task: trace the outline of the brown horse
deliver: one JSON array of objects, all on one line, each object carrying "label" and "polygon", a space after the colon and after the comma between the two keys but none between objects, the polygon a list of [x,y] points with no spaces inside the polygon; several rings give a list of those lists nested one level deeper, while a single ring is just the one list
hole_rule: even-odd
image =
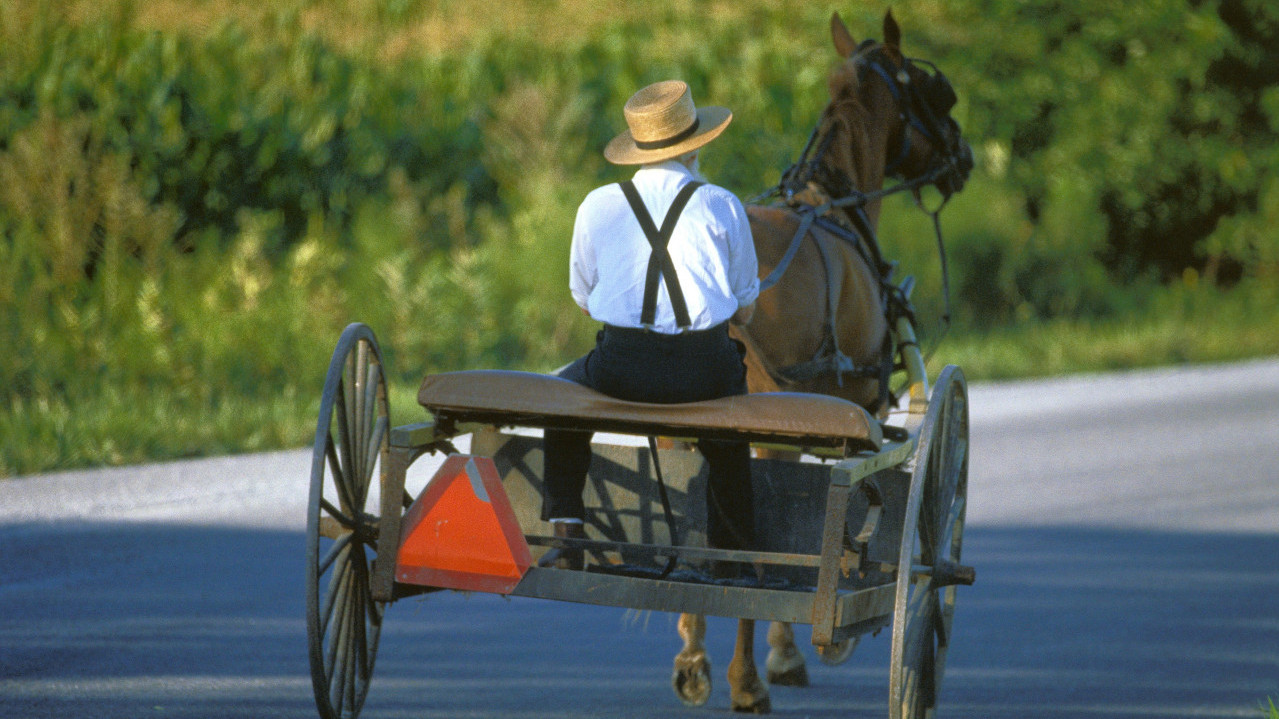
[{"label": "brown horse", "polygon": [[[949,114],[954,95],[941,74],[929,75],[901,53],[901,32],[890,11],[883,20],[883,43],[856,43],[837,13],[830,19],[834,48],[843,59],[830,77],[830,98],[808,147],[819,149],[807,172],[786,174],[797,182],[787,190],[783,179],[782,204],[747,206],[762,277],[768,277],[791,256],[775,284],[761,293],[753,322],[736,334],[747,346],[748,385],[751,392],[784,390],[822,393],[844,397],[884,416],[887,410],[886,384],[894,349],[890,343],[885,271],[873,238],[881,202],[864,196],[881,190],[889,174],[918,184],[934,183],[946,194],[959,190],[971,166],[971,156]],[[677,626],[686,645],[676,658],[673,685],[681,700],[690,705],[704,704],[710,693],[710,668],[704,645],[705,619],[685,613]],[[728,669],[733,710],[763,713],[770,711],[769,693],[754,664],[754,620],[740,620],[735,652]],[[806,670],[789,625],[774,624],[767,635],[771,649],[767,663],[770,682],[806,685]],[[814,222],[812,208],[852,195],[868,200],[830,209]]]}]

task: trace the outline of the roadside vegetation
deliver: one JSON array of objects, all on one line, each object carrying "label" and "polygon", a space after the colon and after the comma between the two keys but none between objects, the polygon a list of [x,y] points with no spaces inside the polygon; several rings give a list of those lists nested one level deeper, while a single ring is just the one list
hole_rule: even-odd
[{"label": "roadside vegetation", "polygon": [[[698,3],[658,0],[615,11],[609,4],[408,0],[33,1],[0,5],[0,475],[308,444],[328,356],[343,326],[359,319],[376,330],[393,373],[393,422],[413,420],[415,385],[426,372],[482,366],[550,370],[589,347],[593,329],[567,296],[567,251],[575,207],[589,189],[624,176],[598,153],[621,124],[620,108],[634,88],[666,76],[688,79],[701,103],[730,105],[738,119],[703,159],[706,173],[747,199],[772,185],[801,148],[827,98],[830,11],[837,9],[857,37],[878,37],[884,4],[780,6],[766,0]],[[1010,378],[1279,354],[1279,9],[1263,0],[1155,0],[1116,11],[1110,2],[904,0],[894,4],[909,54],[938,62],[960,92],[957,115],[979,158],[973,178],[943,212],[955,321],[940,343],[941,281],[929,220],[907,199],[888,202],[880,226],[886,254],[921,281],[914,296],[934,368],[956,361],[974,378]]]}]

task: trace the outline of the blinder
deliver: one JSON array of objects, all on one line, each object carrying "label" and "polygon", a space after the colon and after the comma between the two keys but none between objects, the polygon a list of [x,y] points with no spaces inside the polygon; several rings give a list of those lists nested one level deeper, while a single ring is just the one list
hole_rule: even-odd
[{"label": "blinder", "polygon": [[931,72],[923,71],[923,80],[915,82],[920,89],[919,96],[928,107],[936,114],[940,116],[947,116],[957,103],[957,95],[948,79],[934,64],[928,61],[913,58],[907,60],[908,66],[916,67],[922,65],[927,67]]},{"label": "blinder", "polygon": [[957,103],[957,94],[946,76],[931,62],[918,59],[912,59],[907,62],[915,66],[924,65],[932,72],[924,71],[922,81],[916,81],[920,89],[918,97],[932,114],[932,118],[938,125],[942,143],[947,149],[951,167],[937,177],[935,184],[946,198],[961,190],[975,164],[970,146],[961,139],[961,131],[957,122],[950,116],[950,112]]},{"label": "blinder", "polygon": [[[949,115],[957,102],[957,95],[949,80],[932,62],[915,58],[905,58],[901,67],[895,72],[889,72],[890,63],[886,63],[879,52],[860,54],[856,62],[861,75],[867,70],[875,72],[886,82],[899,108],[906,125],[915,129],[939,150],[938,161],[949,162],[952,168],[936,177],[937,188],[946,196],[956,193],[964,184],[973,166],[972,150],[961,139],[959,124]],[[899,152],[885,170],[892,176],[910,153],[909,132],[904,130]],[[869,49],[870,41],[862,44],[862,50]]]}]

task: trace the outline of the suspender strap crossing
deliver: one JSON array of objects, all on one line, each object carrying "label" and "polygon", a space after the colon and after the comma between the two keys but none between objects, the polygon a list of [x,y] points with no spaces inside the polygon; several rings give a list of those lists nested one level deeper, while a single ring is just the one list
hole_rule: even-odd
[{"label": "suspender strap crossing", "polygon": [[655,224],[632,181],[628,180],[619,184],[652,248],[648,265],[641,317],[641,324],[649,328],[654,324],[659,280],[665,280],[678,327],[684,330],[692,325],[684,297],[680,288],[674,265],[667,249],[670,238],[681,214],[692,195],[704,183],[695,181],[684,184],[666,214],[660,230]]}]

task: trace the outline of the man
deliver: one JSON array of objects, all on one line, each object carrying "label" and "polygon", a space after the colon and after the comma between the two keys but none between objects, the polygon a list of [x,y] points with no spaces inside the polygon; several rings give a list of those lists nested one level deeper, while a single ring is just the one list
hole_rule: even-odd
[{"label": "man", "polygon": [[[733,115],[723,107],[696,108],[686,83],[666,80],[641,89],[623,107],[629,129],[610,141],[603,154],[613,164],[641,166],[631,180],[598,188],[588,195],[578,210],[571,249],[570,287],[573,298],[588,315],[604,324],[593,350],[561,371],[559,375],[619,399],[658,403],[692,402],[745,393],[744,348],[728,336],[728,323],[746,324],[751,318],[759,289],[757,263],[748,220],[741,202],[731,192],[703,181],[698,170],[698,150],[723,132]],[[745,442],[701,441],[699,447],[709,463],[707,537],[712,547],[747,550],[753,542],[753,517],[748,446]],[[589,432],[547,430],[545,434],[545,490],[543,518],[551,521],[556,537],[583,538],[583,491],[591,457]],[[557,567],[582,568],[582,551],[562,551],[555,555]]]}]

